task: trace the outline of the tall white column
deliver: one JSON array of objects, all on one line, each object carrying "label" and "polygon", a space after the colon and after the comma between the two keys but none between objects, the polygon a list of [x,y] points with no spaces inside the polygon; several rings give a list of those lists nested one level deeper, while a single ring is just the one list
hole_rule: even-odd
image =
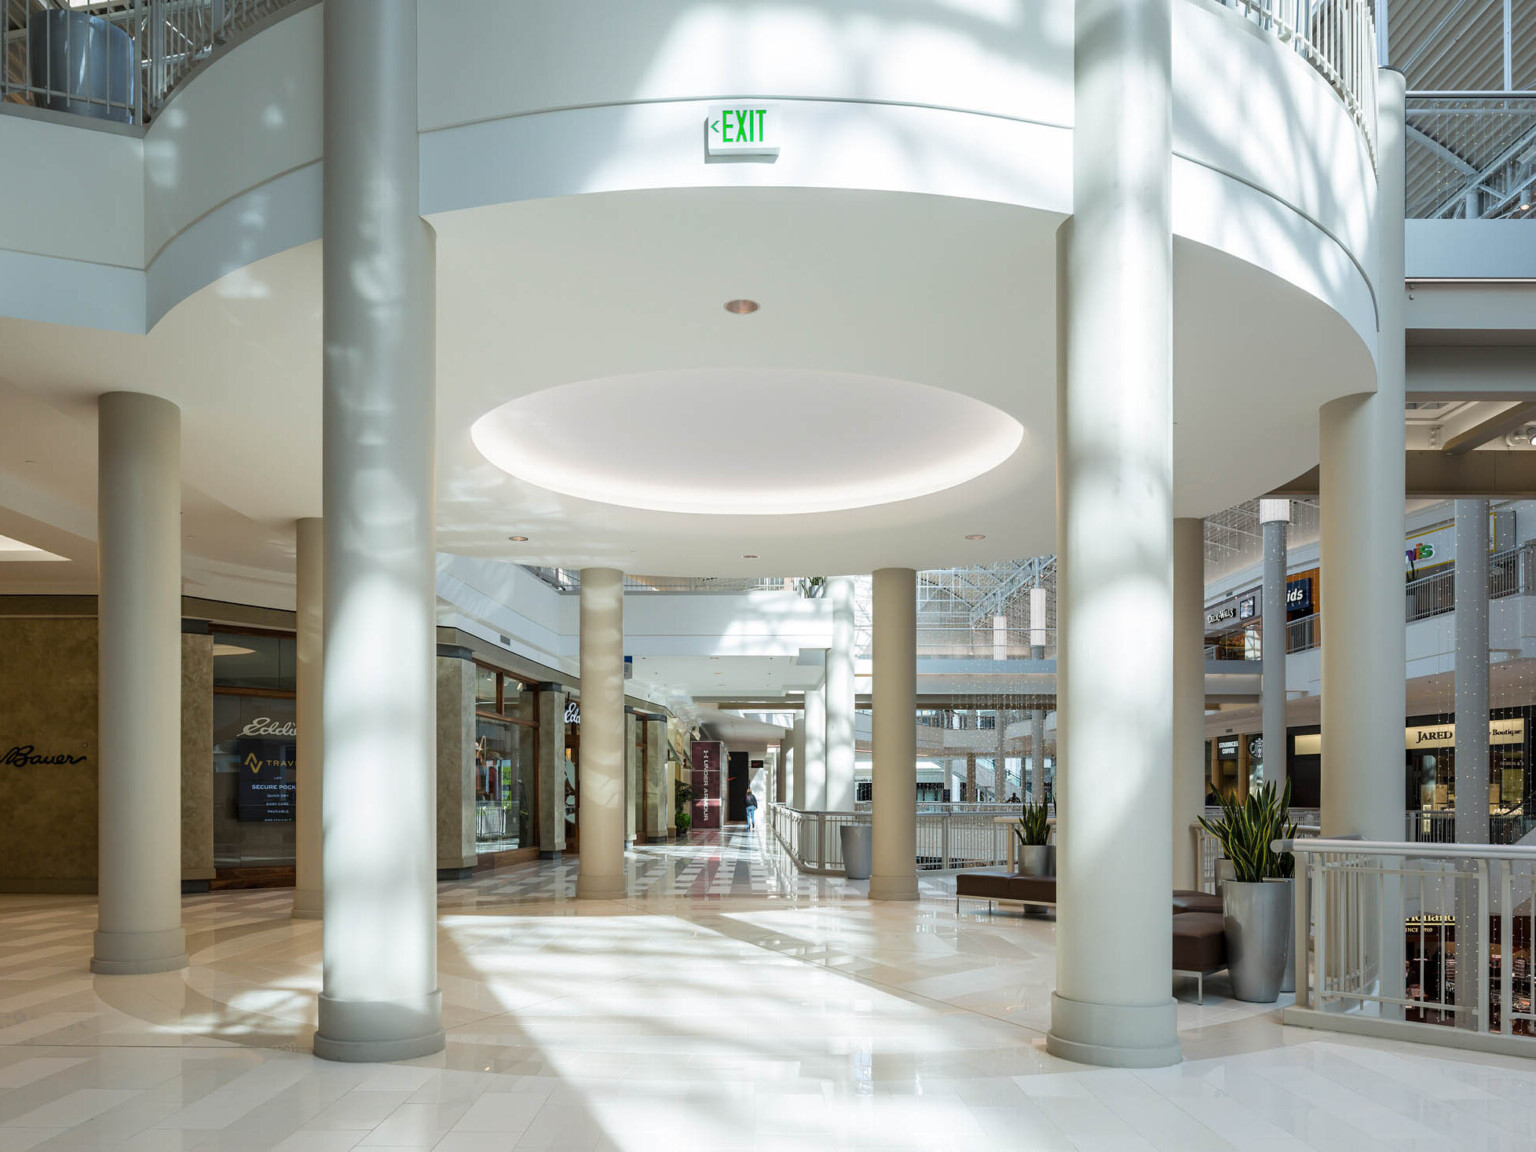
[{"label": "tall white column", "polygon": [[1456,550],[1454,584],[1455,600],[1455,831],[1457,843],[1486,844],[1489,836],[1490,760],[1489,699],[1488,506],[1487,500],[1458,500],[1455,504],[1455,532]]},{"label": "tall white column", "polygon": [[[1455,761],[1455,839],[1464,845],[1489,843],[1490,750],[1489,703],[1488,504],[1487,500],[1458,500],[1455,504]],[[1486,918],[1472,878],[1458,888],[1455,929],[1458,956],[1477,956]],[[1481,999],[1481,984],[1488,976],[1471,963],[1457,968],[1456,1003],[1467,1011],[1458,1017],[1458,1025],[1477,1027],[1475,1010]],[[1460,861],[1463,871],[1473,871],[1475,861]]]},{"label": "tall white column", "polygon": [[181,458],[179,409],[169,401],[143,394],[116,392],[99,397],[98,494],[99,729],[98,922],[90,968],[101,974],[139,974],[181,969],[187,962],[181,917],[180,770],[181,746]]},{"label": "tall white column", "polygon": [[580,596],[581,747],[579,774],[580,867],[577,889],[578,898],[621,899],[627,893],[624,866],[625,817],[623,574],[616,569],[583,569]]},{"label": "tall white column", "polygon": [[1285,499],[1258,501],[1263,543],[1261,621],[1262,625],[1261,706],[1263,753],[1262,760],[1263,780],[1282,790],[1287,776],[1286,700],[1287,623],[1286,600],[1287,568],[1287,532],[1290,520],[1290,501]]},{"label": "tall white column", "polygon": [[872,868],[869,889],[870,899],[917,900],[916,850],[916,572],[911,569],[880,569],[873,574],[872,729]]},{"label": "tall white column", "polygon": [[1405,679],[1406,660],[1402,565],[1405,487],[1404,179],[1404,79],[1401,73],[1382,68],[1378,78],[1378,244],[1382,260],[1377,281],[1379,332],[1376,393],[1343,398],[1324,405],[1320,413],[1320,550],[1327,581],[1327,606],[1321,614],[1322,833],[1329,837],[1357,834],[1369,840],[1399,841],[1403,835]]},{"label": "tall white column", "polygon": [[324,976],[314,1050],[322,1058],[357,1061],[399,1060],[429,1054],[444,1046],[436,965],[436,673],[434,507],[434,235],[418,214],[416,3],[412,0],[330,0],[324,10],[324,637]]},{"label": "tall white column", "polygon": [[804,714],[793,721],[789,764],[790,776],[791,808],[803,811],[808,809],[808,793],[807,774],[805,769],[806,753],[806,720]]},{"label": "tall white column", "polygon": [[827,773],[826,750],[827,724],[827,684],[824,678],[822,683],[805,693],[805,756],[806,802],[810,810],[821,811],[826,810],[827,796]]},{"label": "tall white column", "polygon": [[323,519],[303,518],[296,524],[296,695],[297,757],[295,850],[296,858],[296,880],[292,916],[301,919],[321,919],[323,910],[323,641]]},{"label": "tall white column", "polygon": [[1192,826],[1203,811],[1206,773],[1205,750],[1204,575],[1204,523],[1198,518],[1177,518],[1174,523],[1173,723],[1173,818],[1171,827],[1173,851],[1172,888],[1197,890],[1200,886],[1199,863]]},{"label": "tall white column", "polygon": [[1058,880],[1057,969],[1047,1050],[1078,1062],[1116,1066],[1159,1066],[1180,1059],[1171,978],[1172,670],[1173,592],[1171,123],[1171,0],[1077,0],[1075,8],[1074,218],[1059,232],[1058,553]]},{"label": "tall white column", "polygon": [[825,697],[826,721],[825,725],[826,811],[852,811],[854,807],[855,727],[855,666],[854,655],[855,633],[855,582],[852,577],[842,576],[829,579],[827,594],[833,605],[833,643],[827,653]]},{"label": "tall white column", "polygon": [[1007,719],[1005,710],[997,709],[996,716],[997,749],[994,759],[994,780],[993,785],[994,803],[1005,803],[1008,797],[1007,784],[1007,742],[1006,737]]},{"label": "tall white column", "polygon": [[1031,749],[1030,794],[1028,798],[1031,804],[1040,804],[1045,802],[1045,773],[1044,736],[1046,712],[1041,709],[1035,709],[1030,712]]}]

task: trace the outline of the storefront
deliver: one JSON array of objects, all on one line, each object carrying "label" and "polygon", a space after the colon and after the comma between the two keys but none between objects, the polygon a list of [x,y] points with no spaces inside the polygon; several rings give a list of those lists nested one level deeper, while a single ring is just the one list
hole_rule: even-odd
[{"label": "storefront", "polygon": [[[1405,734],[1405,807],[1411,811],[1454,811],[1456,799],[1455,718],[1418,717],[1410,719]],[[1489,728],[1489,812],[1493,815],[1524,811],[1529,798],[1530,724],[1532,708],[1493,710]]]},{"label": "storefront", "polygon": [[213,637],[213,850],[215,867],[228,880],[230,870],[239,870],[243,879],[256,879],[262,869],[292,869],[295,857],[296,741],[296,648],[294,636],[275,632],[214,630]]},{"label": "storefront", "polygon": [[475,726],[474,765],[475,838],[477,847],[489,853],[538,848],[538,813],[537,708],[532,683],[479,662],[475,666]]}]

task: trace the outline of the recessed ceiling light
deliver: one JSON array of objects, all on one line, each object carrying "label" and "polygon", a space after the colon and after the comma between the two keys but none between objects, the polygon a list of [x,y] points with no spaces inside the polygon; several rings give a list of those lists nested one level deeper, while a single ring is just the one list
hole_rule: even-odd
[{"label": "recessed ceiling light", "polygon": [[969,541],[978,541],[986,538],[984,534],[968,534],[964,538]]},{"label": "recessed ceiling light", "polygon": [[756,312],[760,307],[759,303],[753,300],[742,298],[728,301],[724,306],[727,311],[736,315],[746,315]]},{"label": "recessed ceiling light", "polygon": [[529,538],[527,536],[519,535],[514,535],[509,537],[509,540],[513,542],[528,542]]}]

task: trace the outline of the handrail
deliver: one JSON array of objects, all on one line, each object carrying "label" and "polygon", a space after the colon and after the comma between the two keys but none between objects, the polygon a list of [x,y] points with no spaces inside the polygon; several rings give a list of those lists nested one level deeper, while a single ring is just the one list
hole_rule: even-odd
[{"label": "handrail", "polygon": [[1308,854],[1335,852],[1348,852],[1367,855],[1398,855],[1406,857],[1444,859],[1448,858],[1493,859],[1536,863],[1536,847],[1506,846],[1479,844],[1426,843],[1317,838],[1272,841],[1271,850]]}]

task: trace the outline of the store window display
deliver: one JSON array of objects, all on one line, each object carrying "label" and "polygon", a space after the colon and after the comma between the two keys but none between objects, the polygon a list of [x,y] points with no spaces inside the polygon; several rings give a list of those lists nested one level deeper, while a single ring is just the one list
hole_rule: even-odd
[{"label": "store window display", "polygon": [[296,743],[296,649],[292,635],[219,632],[214,635],[213,763],[214,783],[214,864],[219,869],[293,866],[295,855]]},{"label": "store window display", "polygon": [[537,771],[536,744],[537,731],[534,694],[526,684],[511,675],[483,666],[477,666],[475,771],[477,847],[490,852],[537,846]]}]

